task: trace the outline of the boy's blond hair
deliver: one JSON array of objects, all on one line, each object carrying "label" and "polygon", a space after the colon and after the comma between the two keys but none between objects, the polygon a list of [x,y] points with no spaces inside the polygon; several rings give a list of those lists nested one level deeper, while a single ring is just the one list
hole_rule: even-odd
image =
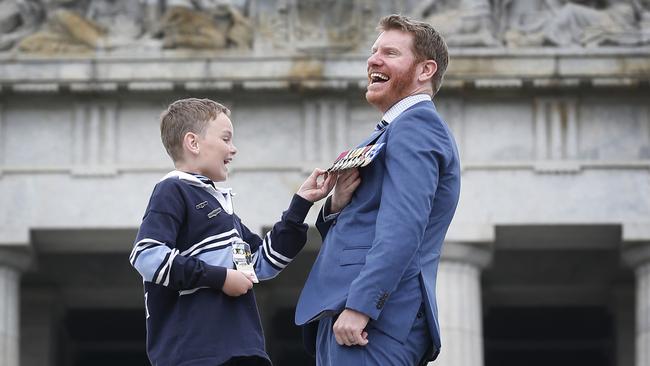
[{"label": "boy's blond hair", "polygon": [[161,114],[160,123],[161,140],[168,154],[174,162],[181,161],[183,157],[183,138],[189,131],[203,137],[209,121],[216,119],[222,112],[230,117],[230,110],[221,104],[212,100],[208,99],[188,98],[175,101],[169,105],[167,109]]}]

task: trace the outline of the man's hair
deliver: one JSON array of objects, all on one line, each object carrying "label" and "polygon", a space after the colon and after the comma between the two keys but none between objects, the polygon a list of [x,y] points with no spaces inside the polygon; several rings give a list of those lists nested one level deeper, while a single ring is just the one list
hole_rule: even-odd
[{"label": "man's hair", "polygon": [[382,18],[379,22],[377,31],[400,30],[413,34],[413,51],[417,62],[428,60],[434,60],[437,64],[437,70],[432,79],[433,94],[435,95],[441,87],[443,78],[449,62],[448,49],[443,37],[430,24],[423,22],[414,20],[402,15],[397,15],[393,14]]},{"label": "man's hair", "polygon": [[183,156],[183,138],[189,131],[203,137],[209,121],[216,119],[222,112],[230,117],[230,110],[221,104],[209,99],[188,98],[176,101],[170,104],[166,110],[161,114],[160,123],[161,140],[168,154],[174,162],[182,160]]}]

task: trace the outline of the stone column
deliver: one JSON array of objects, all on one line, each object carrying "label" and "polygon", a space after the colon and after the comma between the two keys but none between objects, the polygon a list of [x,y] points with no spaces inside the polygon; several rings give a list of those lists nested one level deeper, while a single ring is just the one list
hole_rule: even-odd
[{"label": "stone column", "polygon": [[57,286],[41,286],[24,288],[21,289],[20,306],[21,311],[20,322],[20,366],[54,366],[58,363],[56,357],[58,322],[63,316],[64,308]]},{"label": "stone column", "polygon": [[437,290],[437,296],[442,343],[441,353],[438,359],[430,365],[451,366],[483,366],[484,362],[483,349],[482,308],[480,274],[482,269],[490,262],[492,255],[492,249],[486,244],[481,244],[446,242],[443,247],[442,257],[438,271]]},{"label": "stone column", "polygon": [[13,250],[0,247],[0,366],[19,366],[19,336],[20,320],[19,316],[20,278],[20,274],[22,270],[26,269],[31,257],[27,250]]},{"label": "stone column", "polygon": [[650,366],[650,261],[646,261],[643,265],[638,266],[636,269],[637,288],[636,309],[636,359],[636,366]]},{"label": "stone column", "polygon": [[650,366],[650,264],[650,243],[644,242],[625,245],[623,253],[623,258],[625,262],[633,267],[636,275],[636,318],[635,331],[636,339],[635,343],[636,349],[636,366]]}]

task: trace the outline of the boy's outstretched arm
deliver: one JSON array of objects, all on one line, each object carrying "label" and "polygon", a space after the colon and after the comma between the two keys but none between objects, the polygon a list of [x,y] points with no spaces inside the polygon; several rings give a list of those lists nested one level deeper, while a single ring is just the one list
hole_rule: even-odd
[{"label": "boy's outstretched arm", "polygon": [[283,213],[281,218],[265,236],[261,238],[246,227],[236,215],[235,219],[241,230],[242,239],[249,244],[253,255],[253,263],[257,277],[261,280],[269,279],[274,277],[291,262],[306,243],[308,226],[303,222],[313,203],[327,196],[334,187],[336,176],[320,169],[315,169],[301,186],[293,197],[288,209]]}]

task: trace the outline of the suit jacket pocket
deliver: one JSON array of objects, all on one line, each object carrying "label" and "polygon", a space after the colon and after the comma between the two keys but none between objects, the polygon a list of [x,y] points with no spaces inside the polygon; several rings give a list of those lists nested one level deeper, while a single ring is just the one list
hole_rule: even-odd
[{"label": "suit jacket pocket", "polygon": [[342,253],[339,259],[339,264],[342,266],[360,264],[365,264],[366,256],[371,246],[360,246],[358,247],[352,247],[344,248]]}]

